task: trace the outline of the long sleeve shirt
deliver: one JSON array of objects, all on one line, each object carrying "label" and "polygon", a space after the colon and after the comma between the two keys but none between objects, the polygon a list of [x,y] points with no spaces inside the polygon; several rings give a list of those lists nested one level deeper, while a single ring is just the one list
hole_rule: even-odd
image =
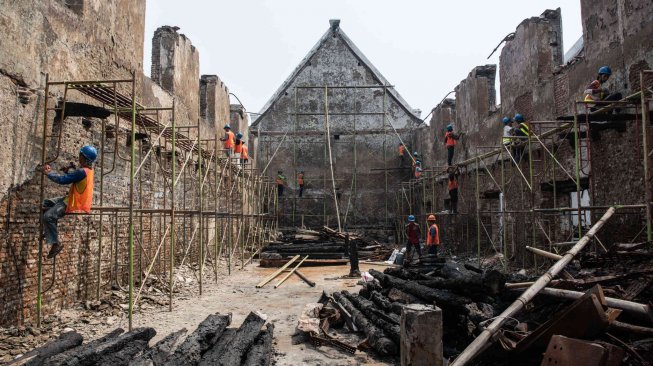
[{"label": "long sleeve shirt", "polygon": [[86,178],[86,173],[84,169],[80,168],[71,173],[68,173],[64,175],[59,175],[53,172],[47,174],[47,177],[52,181],[56,183],[61,185],[65,185],[79,182]]}]

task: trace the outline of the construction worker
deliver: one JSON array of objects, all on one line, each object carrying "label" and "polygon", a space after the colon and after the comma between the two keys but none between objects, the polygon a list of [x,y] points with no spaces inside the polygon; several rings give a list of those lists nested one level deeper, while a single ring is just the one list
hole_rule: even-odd
[{"label": "construction worker", "polygon": [[249,156],[248,153],[248,148],[246,145],[244,139],[242,142],[241,165],[242,164],[244,165],[248,163]]},{"label": "construction worker", "polygon": [[286,185],[286,179],[284,175],[283,177],[283,171],[279,170],[277,176],[275,180],[277,187],[278,193],[278,197],[282,197],[283,196],[284,188]]},{"label": "construction worker", "polygon": [[236,159],[240,159],[242,152],[242,140],[243,134],[239,132],[239,133],[236,134],[234,144],[234,150],[233,148],[234,154],[234,158]]},{"label": "construction worker", "polygon": [[514,117],[514,124],[516,124],[513,129],[513,135],[517,137],[513,144],[513,153],[515,161],[519,163],[522,157],[525,147],[528,143],[528,139],[527,139],[530,135],[530,131],[529,127],[524,118],[521,114],[517,113]]},{"label": "construction worker", "polygon": [[225,136],[219,139],[224,142],[223,147],[224,151],[225,149],[226,156],[230,157],[235,144],[235,137],[231,129],[229,124],[226,124],[223,129],[225,130]]},{"label": "construction worker", "polygon": [[416,160],[415,165],[415,171],[414,175],[416,179],[420,179],[423,170],[421,166],[421,162],[420,160]]},{"label": "construction worker", "polygon": [[453,126],[454,125],[450,124],[446,126],[446,130],[444,138],[444,142],[447,149],[447,156],[448,166],[452,166],[453,159],[456,142],[462,134],[455,134],[453,131]]},{"label": "construction worker", "polygon": [[458,185],[457,178],[458,172],[454,173],[449,173],[448,180],[448,189],[450,200],[450,205],[451,213],[455,214],[457,213],[458,191]]},{"label": "construction worker", "polygon": [[432,214],[427,217],[427,225],[429,228],[427,232],[426,242],[427,252],[428,254],[437,256],[438,252],[438,248],[440,245],[439,229],[436,223],[436,216]]},{"label": "construction worker", "polygon": [[511,118],[507,117],[503,117],[502,121],[503,123],[503,130],[502,141],[503,145],[507,146],[511,145],[512,141],[513,133],[512,122]]},{"label": "construction worker", "polygon": [[92,203],[94,182],[94,175],[93,164],[97,157],[97,151],[93,146],[87,145],[80,149],[79,154],[79,161],[80,167],[71,173],[67,172],[63,175],[59,175],[53,172],[50,166],[46,165],[42,168],[43,173],[52,181],[58,184],[63,185],[71,184],[68,195],[67,196],[44,200],[43,205],[46,209],[42,217],[46,244],[52,245],[46,258],[53,258],[63,250],[63,244],[59,242],[58,233],[58,220],[66,214],[75,213],[90,213]]},{"label": "construction worker", "polygon": [[301,197],[303,196],[304,186],[304,172],[302,169],[297,176],[297,183],[299,188],[299,192],[298,196]]},{"label": "construction worker", "polygon": [[417,251],[418,255],[421,259],[422,254],[419,239],[421,236],[421,231],[419,225],[415,221],[414,215],[408,215],[408,222],[405,226],[405,231],[407,238],[406,251],[404,259],[404,266],[408,266],[412,258],[412,252],[413,246]]},{"label": "construction worker", "polygon": [[400,162],[400,166],[398,167],[403,168],[405,165],[405,146],[403,143],[399,143],[398,151],[398,155]]},{"label": "construction worker", "polygon": [[[611,68],[608,66],[603,66],[599,68],[597,78],[590,83],[584,92],[585,95],[584,100],[585,102],[602,101],[617,101],[622,99],[622,93],[610,93],[609,89],[601,86],[609,80],[611,73]],[[591,111],[595,111],[597,109],[596,104],[588,104]]]}]

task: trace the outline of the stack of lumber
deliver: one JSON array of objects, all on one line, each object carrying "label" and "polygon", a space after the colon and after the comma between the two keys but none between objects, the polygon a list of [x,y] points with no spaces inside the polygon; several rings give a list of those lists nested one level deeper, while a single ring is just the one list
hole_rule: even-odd
[{"label": "stack of lumber", "polygon": [[360,260],[382,261],[387,259],[392,252],[393,248],[387,247],[375,241],[353,233],[338,232],[327,227],[320,231],[301,229],[297,229],[292,232],[286,232],[279,241],[271,242],[261,251],[261,267],[279,267],[296,255],[304,256],[308,255],[308,259],[304,261],[303,266],[342,265],[347,263],[348,253],[349,248],[344,245],[347,240],[355,243],[358,250],[358,256]]}]

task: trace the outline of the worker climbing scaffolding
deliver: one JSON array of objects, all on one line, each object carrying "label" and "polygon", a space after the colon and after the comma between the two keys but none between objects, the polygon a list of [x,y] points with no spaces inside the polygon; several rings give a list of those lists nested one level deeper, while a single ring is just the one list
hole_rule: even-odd
[{"label": "worker climbing scaffolding", "polygon": [[56,257],[63,249],[63,244],[60,242],[58,234],[58,220],[66,214],[77,213],[90,213],[92,204],[94,183],[94,174],[93,165],[97,158],[97,151],[93,146],[87,145],[80,149],[79,154],[79,163],[80,167],[72,172],[61,175],[54,173],[50,165],[43,166],[42,170],[52,182],[62,185],[71,185],[67,196],[47,199],[42,203],[45,210],[42,217],[44,230],[44,235],[46,243],[51,246],[50,250],[47,256],[50,259]]},{"label": "worker climbing scaffolding", "polygon": [[[622,99],[622,94],[618,92],[613,93],[606,87],[603,86],[610,78],[612,74],[612,69],[608,66],[603,66],[599,68],[597,77],[587,87],[584,92],[584,102],[605,101],[617,101]],[[588,106],[592,112],[596,110],[600,107],[593,103],[588,103]]]}]

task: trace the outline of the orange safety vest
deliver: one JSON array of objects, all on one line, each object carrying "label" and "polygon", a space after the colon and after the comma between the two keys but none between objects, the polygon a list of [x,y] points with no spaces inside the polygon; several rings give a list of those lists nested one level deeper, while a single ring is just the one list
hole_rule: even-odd
[{"label": "orange safety vest", "polygon": [[422,168],[418,167],[416,167],[415,172],[415,178],[420,178],[422,174]]},{"label": "orange safety vest", "polygon": [[[432,224],[427,232],[427,237],[426,244],[427,246],[432,245],[440,245],[439,230],[439,229],[436,223]],[[431,228],[435,228],[435,236],[431,237],[430,230]]]},{"label": "orange safety vest", "polygon": [[300,173],[297,178],[297,181],[298,185],[304,185],[304,174],[302,174]]},{"label": "orange safety vest", "polygon": [[453,179],[448,181],[448,190],[450,191],[458,188],[458,183],[456,179]]},{"label": "orange safety vest", "polygon": [[231,149],[234,147],[235,141],[235,136],[233,132],[229,131],[225,134],[227,134],[227,138],[224,142],[224,148],[227,149]]},{"label": "orange safety vest", "polygon": [[445,143],[447,147],[456,145],[456,141],[453,136],[453,132],[448,131],[448,132],[445,133]]},{"label": "orange safety vest", "polygon": [[84,167],[83,169],[86,173],[86,178],[78,182],[72,184],[67,198],[67,205],[65,213],[90,213],[92,204],[94,183],[94,169]]},{"label": "orange safety vest", "polygon": [[404,156],[405,151],[405,147],[404,145],[400,145],[399,148],[399,156]]},{"label": "orange safety vest", "polygon": [[241,140],[237,140],[235,144],[234,151],[234,153],[241,153],[242,151],[242,147],[243,145]]},{"label": "orange safety vest", "polygon": [[248,148],[247,146],[243,144],[242,147],[242,156],[241,154],[242,159],[247,160],[248,160]]}]

